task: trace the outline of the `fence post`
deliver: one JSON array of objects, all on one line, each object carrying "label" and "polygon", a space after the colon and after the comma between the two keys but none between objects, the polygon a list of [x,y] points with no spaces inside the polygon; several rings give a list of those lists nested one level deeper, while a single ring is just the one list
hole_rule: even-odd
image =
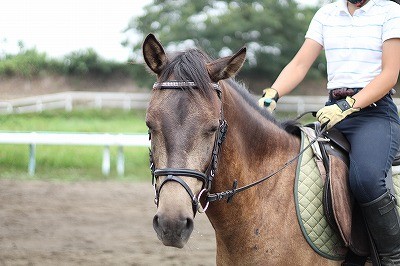
[{"label": "fence post", "polygon": [[102,108],[102,97],[99,95],[95,97],[95,106],[96,108],[101,110]]},{"label": "fence post", "polygon": [[117,157],[117,172],[119,176],[124,176],[124,157],[123,146],[118,146]]},{"label": "fence post", "polygon": [[9,114],[13,113],[13,105],[10,103],[8,103],[7,108],[7,113],[9,113]]},{"label": "fence post", "polygon": [[131,104],[131,100],[130,97],[128,97],[124,100],[123,105],[124,110],[130,111],[132,108]]},{"label": "fence post", "polygon": [[30,144],[29,147],[29,159],[28,172],[30,176],[33,176],[35,174],[36,158],[35,160],[36,148],[36,144]]},{"label": "fence post", "polygon": [[299,115],[305,112],[305,104],[304,99],[300,97],[298,100],[297,105],[297,114]]},{"label": "fence post", "polygon": [[70,112],[73,110],[73,102],[72,95],[70,94],[66,97],[65,102],[65,111]]},{"label": "fence post", "polygon": [[102,170],[103,175],[109,175],[110,173],[110,148],[109,146],[105,146],[103,152]]},{"label": "fence post", "polygon": [[43,110],[43,104],[42,99],[38,99],[36,102],[36,112],[42,112]]}]

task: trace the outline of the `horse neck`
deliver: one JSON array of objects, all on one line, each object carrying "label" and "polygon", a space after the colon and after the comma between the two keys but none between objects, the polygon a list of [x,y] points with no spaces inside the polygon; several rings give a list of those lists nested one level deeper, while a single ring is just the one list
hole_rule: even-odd
[{"label": "horse neck", "polygon": [[[298,138],[288,133],[277,124],[263,115],[243,99],[239,92],[233,89],[224,89],[223,107],[225,118],[228,123],[228,132],[220,154],[217,173],[213,183],[213,191],[218,192],[231,189],[234,180],[238,180],[238,187],[244,186],[260,179],[281,167],[299,152],[300,144]],[[229,204],[223,201],[211,204],[207,214],[216,231],[223,231],[227,233],[244,227],[254,219],[260,218],[257,210],[248,211],[252,208],[263,209],[276,205],[283,195],[292,195],[280,183],[284,182],[289,186],[293,182],[295,173],[295,166],[290,166],[281,173],[256,186],[235,195]],[[239,235],[242,232],[230,232]]]},{"label": "horse neck", "polygon": [[228,125],[228,131],[226,141],[222,149],[222,157],[226,159],[221,159],[221,172],[228,174],[233,174],[232,170],[238,166],[247,171],[248,169],[259,168],[266,164],[272,165],[276,164],[282,166],[286,161],[281,160],[293,158],[299,151],[300,145],[299,138],[285,131],[273,117],[268,117],[264,115],[254,106],[248,103],[238,91],[232,88],[224,90],[223,109]]}]

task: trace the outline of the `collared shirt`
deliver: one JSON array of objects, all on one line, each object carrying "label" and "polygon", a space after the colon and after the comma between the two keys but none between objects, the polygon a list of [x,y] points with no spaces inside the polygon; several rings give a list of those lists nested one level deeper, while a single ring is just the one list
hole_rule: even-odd
[{"label": "collared shirt", "polygon": [[381,72],[382,48],[383,42],[392,38],[400,38],[400,5],[388,0],[370,0],[362,7],[354,12],[353,17],[349,12],[347,6],[347,0],[338,0],[338,1],[324,6],[318,10],[311,22],[305,37],[315,40],[324,47],[327,64],[327,69],[328,81],[327,88],[331,89],[344,87],[351,88],[363,88],[375,78]]}]

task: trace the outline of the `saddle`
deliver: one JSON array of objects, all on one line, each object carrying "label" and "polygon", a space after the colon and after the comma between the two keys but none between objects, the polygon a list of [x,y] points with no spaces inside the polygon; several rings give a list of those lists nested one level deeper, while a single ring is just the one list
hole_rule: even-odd
[{"label": "saddle", "polygon": [[[364,221],[361,210],[350,191],[348,179],[349,157],[350,145],[341,132],[334,128],[321,133],[320,123],[317,122],[301,127],[301,130],[307,135],[310,140],[315,139],[316,135],[321,137],[311,146],[315,155],[317,165],[324,183],[323,194],[323,204],[324,214],[329,225],[342,239],[345,246],[359,256],[367,256],[371,255],[371,247],[367,228]],[[392,166],[400,165],[400,152],[396,156]]]}]

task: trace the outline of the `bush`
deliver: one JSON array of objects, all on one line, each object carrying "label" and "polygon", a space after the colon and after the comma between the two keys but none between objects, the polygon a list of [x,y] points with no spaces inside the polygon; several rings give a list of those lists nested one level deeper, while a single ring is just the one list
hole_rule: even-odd
[{"label": "bush", "polygon": [[21,40],[18,44],[20,51],[16,54],[8,54],[0,51],[0,76],[12,77],[17,76],[24,78],[33,78],[39,75],[53,74],[73,76],[80,78],[88,76],[98,79],[106,79],[112,77],[129,77],[133,79],[138,86],[151,88],[155,78],[148,73],[144,64],[136,63],[132,64],[127,62],[122,63],[104,59],[96,53],[95,49],[89,48],[84,50],[80,50],[72,52],[59,59],[50,58],[43,52],[38,52],[36,48],[26,49]]},{"label": "bush", "polygon": [[16,55],[6,55],[4,59],[0,61],[0,75],[30,77],[38,75],[41,72],[48,69],[50,64],[45,53],[40,53],[35,49],[30,49],[28,50],[23,50]]},{"label": "bush", "polygon": [[77,51],[71,53],[65,57],[63,62],[66,74],[75,75],[88,75],[86,74],[101,76],[108,76],[117,71],[120,72],[124,70],[120,63],[110,61],[106,61],[99,57],[97,53],[93,49],[89,49],[85,50]]},{"label": "bush", "polygon": [[140,74],[134,75],[135,68],[131,65],[127,63],[121,63],[102,59],[92,48],[84,50],[75,51],[67,55],[62,59],[49,59],[45,53],[40,53],[35,48],[26,50],[22,49],[18,54],[7,54],[0,58],[0,76],[9,76],[34,77],[42,73],[54,73],[62,75],[83,76],[89,75],[91,76],[105,78],[117,74],[125,76],[138,77],[142,77],[142,71]]}]

